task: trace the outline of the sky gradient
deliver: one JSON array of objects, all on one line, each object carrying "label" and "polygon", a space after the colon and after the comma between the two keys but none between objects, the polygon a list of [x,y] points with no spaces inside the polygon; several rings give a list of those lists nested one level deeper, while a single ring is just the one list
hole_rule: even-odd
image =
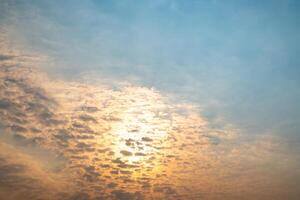
[{"label": "sky gradient", "polygon": [[[175,155],[176,147],[183,146],[195,137],[198,143],[190,149],[192,153],[187,156],[188,148],[178,152],[173,163],[174,168],[180,164],[180,158],[184,157],[189,162],[194,159],[189,169],[194,171],[203,158],[208,163],[195,174],[189,174],[196,190],[205,185],[201,178],[206,172],[212,176],[207,179],[208,186],[203,188],[203,194],[207,199],[240,198],[242,190],[255,182],[266,181],[265,192],[255,188],[247,189],[248,199],[258,198],[262,199],[283,198],[290,194],[291,200],[299,194],[294,188],[300,181],[300,174],[296,167],[300,162],[299,154],[300,134],[300,57],[300,2],[295,0],[235,1],[222,1],[218,0],[204,1],[157,0],[145,1],[124,0],[120,1],[88,0],[84,1],[72,0],[61,1],[57,0],[0,0],[0,30],[1,98],[0,102],[2,138],[1,148],[13,154],[29,152],[25,149],[13,149],[20,144],[10,137],[11,132],[21,134],[27,139],[32,139],[32,125],[13,125],[16,119],[28,121],[27,117],[18,115],[9,105],[18,105],[23,113],[22,95],[33,101],[33,107],[42,104],[56,120],[66,119],[66,124],[54,126],[48,130],[46,123],[39,114],[40,110],[32,110],[33,122],[39,124],[40,131],[45,131],[48,135],[39,135],[45,142],[38,142],[39,149],[33,151],[43,152],[50,148],[57,149],[63,144],[64,160],[74,161],[66,167],[71,179],[81,181],[85,175],[70,175],[73,164],[79,162],[69,150],[78,145],[78,156],[85,152],[91,160],[98,157],[88,148],[94,148],[99,151],[97,144],[108,145],[115,157],[100,164],[110,166],[97,172],[108,173],[121,156],[124,162],[132,162],[138,158],[154,154],[153,148],[161,148],[155,141],[175,137],[161,145],[169,145]],[[86,148],[75,138],[86,137],[76,127],[76,122],[86,122],[89,129],[106,133],[106,128],[92,123],[105,118],[107,127],[113,127],[106,137],[95,136],[96,144],[85,138]],[[135,153],[126,147],[130,138],[139,143],[147,150]],[[150,163],[160,163],[162,168],[166,167],[160,156],[172,156],[168,150],[160,152]],[[178,199],[181,193],[187,196],[187,191],[178,188],[187,184],[179,181],[167,190],[178,189]],[[101,111],[76,110],[89,103],[95,107],[104,105]],[[62,129],[74,130],[73,136],[64,131],[62,135],[70,140],[59,143],[66,138],[54,136]],[[236,194],[233,190],[238,181],[231,177],[241,177],[242,187]],[[107,198],[122,198],[118,192],[113,193],[110,187]],[[21,93],[32,87],[32,93],[43,91],[43,96]],[[40,159],[33,156],[33,161],[20,155],[26,164]],[[131,173],[139,177],[142,173],[134,171],[123,176],[132,177]],[[99,165],[100,160],[86,163],[94,167]],[[0,177],[8,174],[3,169],[0,161]],[[228,183],[218,185],[218,181],[223,181],[230,176]],[[154,187],[158,183],[152,180],[146,183]],[[82,184],[90,189],[90,184],[85,180]],[[280,181],[277,175],[286,176],[285,180]],[[153,134],[159,128],[164,134]],[[276,160],[285,160],[287,167]],[[58,104],[43,102],[51,99]],[[165,175],[170,179],[175,171]],[[271,167],[277,174],[268,173]],[[272,194],[271,188],[276,188],[277,193]],[[211,186],[216,195],[209,193]],[[192,134],[191,138],[186,138],[184,134]],[[76,185],[67,193],[71,195]],[[179,175],[178,179],[190,180]],[[119,135],[120,130],[129,133]],[[133,123],[139,124],[136,131]],[[62,175],[53,171],[53,176]],[[60,109],[68,113],[63,116]],[[288,189],[283,185],[290,185],[292,189]],[[86,195],[97,195],[94,191]],[[92,98],[93,91],[99,92]],[[52,186],[51,180],[45,187]],[[202,143],[205,150],[199,150]],[[228,164],[222,169],[222,162]],[[137,190],[134,184],[131,192]],[[39,176],[46,172],[41,169]],[[89,170],[88,166],[83,166],[84,170]],[[151,147],[147,146],[148,142],[153,143]],[[131,160],[127,157],[136,154]],[[158,175],[152,171],[150,176]],[[10,72],[10,65],[15,67]],[[110,144],[109,140],[118,142]],[[118,180],[116,175],[110,176]],[[22,77],[27,77],[24,83]],[[223,188],[218,192],[217,187]]]},{"label": "sky gradient", "polygon": [[228,123],[233,121],[251,132],[264,131],[284,132],[293,136],[298,135],[299,109],[298,103],[300,96],[298,88],[299,82],[299,59],[297,55],[299,51],[299,5],[298,1],[155,1],[56,1],[3,1],[1,21],[11,27],[23,45],[38,52],[42,52],[49,56],[51,61],[45,67],[48,71],[63,74],[67,77],[73,77],[85,72],[96,71],[100,77],[110,77],[125,80],[160,89],[201,105],[206,115],[219,123],[224,120]]}]

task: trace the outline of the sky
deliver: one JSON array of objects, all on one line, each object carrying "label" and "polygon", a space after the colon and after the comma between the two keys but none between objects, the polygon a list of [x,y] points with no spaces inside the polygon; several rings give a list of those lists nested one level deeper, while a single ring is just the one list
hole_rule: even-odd
[{"label": "sky", "polygon": [[[66,109],[80,107],[82,102],[76,102],[78,98],[94,104],[96,100],[106,105],[104,99],[109,99],[108,110],[130,114],[115,117],[133,120],[135,113],[139,109],[146,113],[156,109],[165,114],[167,119],[174,115],[179,118],[174,122],[185,127],[195,119],[205,123],[205,128],[199,130],[213,132],[218,129],[220,133],[206,137],[211,139],[208,143],[214,153],[231,149],[224,158],[210,161],[214,167],[212,174],[220,169],[218,163],[235,158],[249,168],[253,155],[263,171],[253,172],[255,178],[261,172],[271,182],[267,187],[282,188],[283,183],[298,183],[300,179],[286,180],[277,184],[275,175],[266,175],[264,166],[273,163],[279,174],[286,174],[286,168],[273,160],[281,158],[288,160],[288,167],[293,170],[298,161],[300,134],[300,59],[297,54],[300,50],[300,2],[295,0],[260,0],[231,0],[226,1],[216,0],[199,1],[193,0],[154,0],[144,1],[124,0],[120,1],[112,0],[64,0],[0,0],[0,63],[3,70],[0,75],[8,80],[18,74],[27,77],[28,73],[23,67],[37,68],[25,84],[31,86],[38,83],[45,92],[45,96],[58,102]],[[136,104],[126,107],[130,99],[137,99],[146,104],[152,104],[157,96],[163,97],[162,103],[144,110]],[[79,95],[84,87],[97,91],[101,90],[104,95],[95,97],[95,101],[89,100],[91,94]],[[8,94],[15,90],[13,83],[4,83],[1,95]],[[238,131],[239,137],[228,141],[219,135],[224,132],[234,133]],[[242,145],[229,148],[226,144],[216,151],[213,144],[224,140],[226,143]],[[68,105],[66,91],[74,93],[73,106]],[[22,68],[8,73],[3,69],[11,64]],[[6,100],[19,106],[19,97],[8,96]],[[257,154],[266,155],[271,161],[261,162]],[[59,108],[53,108],[53,115],[61,119]],[[12,123],[5,115],[1,116],[7,125]],[[0,101],[0,109],[6,109],[7,103]],[[246,152],[247,147],[258,148],[258,151]],[[101,113],[94,116],[96,120],[103,118],[105,114]],[[209,180],[210,185],[216,184],[220,179]],[[53,85],[62,88],[56,95]],[[127,135],[111,136],[127,140]],[[76,142],[66,142],[66,146],[78,145]],[[116,123],[112,120],[106,124],[114,127]],[[65,118],[71,122],[73,118],[69,115]],[[5,134],[15,128],[4,129]],[[47,103],[43,103],[47,109],[52,109]],[[228,188],[234,188],[233,179]],[[37,98],[29,93],[28,99]],[[116,152],[125,150],[112,147]],[[73,120],[90,120],[79,117]],[[233,168],[237,169],[240,165],[235,163]],[[241,197],[237,194],[227,198]],[[39,80],[46,76],[45,83]],[[146,118],[150,124],[156,122]],[[8,150],[6,144],[0,148]],[[191,132],[200,131],[194,127]],[[230,176],[230,170],[223,176]],[[178,106],[188,105],[189,109]],[[202,172],[194,176],[200,178]],[[295,178],[300,174],[294,171]],[[96,88],[91,85],[100,83]],[[47,128],[47,133],[54,134]],[[248,186],[246,179],[243,186]],[[193,108],[192,114],[187,110]],[[165,118],[161,116],[162,125]],[[198,159],[205,157],[202,153]],[[44,102],[35,99],[36,103]],[[151,125],[150,131],[156,128]],[[67,111],[76,115],[75,111]],[[224,192],[232,195],[232,191]],[[40,129],[45,129],[45,123]],[[114,165],[111,160],[108,165]],[[72,155],[65,155],[70,159]]]},{"label": "sky", "polygon": [[187,100],[198,104],[208,118],[217,123],[234,123],[251,134],[268,131],[297,137],[299,130],[299,74],[299,59],[297,55],[299,51],[299,1],[175,1],[171,0],[157,1],[127,1],[3,1],[1,8],[1,21],[13,29],[22,44],[36,51],[45,53],[52,60],[44,68],[50,72],[62,74],[66,77],[75,77],[83,73],[94,72],[101,77],[110,77],[157,88],[175,95],[182,100]]}]

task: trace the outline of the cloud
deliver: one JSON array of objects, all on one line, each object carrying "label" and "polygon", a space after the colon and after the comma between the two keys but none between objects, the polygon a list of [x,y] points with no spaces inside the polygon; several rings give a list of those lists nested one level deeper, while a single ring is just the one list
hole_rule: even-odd
[{"label": "cloud", "polygon": [[[177,104],[173,102],[156,89],[130,84],[103,85],[92,79],[88,82],[76,80],[67,80],[51,77],[35,67],[35,58],[21,51],[15,51],[14,57],[0,61],[0,118],[2,130],[0,140],[0,176],[4,178],[0,180],[1,193],[12,200],[16,200],[25,197],[29,199],[170,199],[178,198],[187,199],[201,197],[209,199],[222,198],[226,199],[242,198],[245,192],[250,199],[263,197],[270,198],[279,195],[293,197],[299,193],[296,189],[298,178],[289,190],[285,185],[291,178],[280,179],[276,174],[300,174],[295,170],[299,160],[293,161],[282,155],[281,142],[277,147],[273,138],[259,138],[254,142],[242,142],[237,130],[231,127],[212,128],[207,120],[202,117],[192,104]],[[289,167],[285,167],[276,161],[284,159]],[[25,62],[22,55],[33,58]],[[272,190],[265,191],[259,188],[272,188]],[[287,173],[290,166],[295,171]],[[275,173],[267,172],[271,168]],[[270,168],[273,162],[277,165]]]},{"label": "cloud", "polygon": [[0,61],[10,60],[14,58],[14,56],[10,55],[0,55]]},{"label": "cloud", "polygon": [[[181,157],[182,152],[173,152],[176,156],[170,155],[169,150],[176,151],[176,147],[185,143],[186,147],[184,151],[188,149],[188,144],[192,144],[200,138],[196,134],[196,127],[205,128],[205,121],[195,114],[193,118],[198,125],[194,127],[190,121],[189,114],[182,116],[170,107],[158,91],[142,87],[132,86],[122,86],[115,91],[106,86],[95,85],[51,79],[36,69],[19,67],[15,68],[2,67],[0,74],[3,78],[1,82],[1,95],[5,94],[6,98],[0,102],[0,115],[6,135],[2,137],[1,143],[11,145],[15,149],[29,156],[34,160],[42,161],[41,156],[46,156],[50,165],[57,166],[56,175],[63,173],[74,183],[74,187],[80,187],[81,193],[75,194],[69,193],[70,199],[82,198],[91,199],[98,197],[97,191],[105,192],[108,198],[124,199],[129,198],[142,198],[138,191],[140,186],[151,189],[155,181],[135,181],[133,177],[143,180],[149,177],[155,176],[155,172],[151,170],[152,166],[167,168],[167,162],[176,162],[176,159]],[[96,190],[91,190],[93,184],[101,181],[102,185],[113,183],[114,187],[101,187]],[[66,162],[58,168],[57,164],[61,162],[54,157],[62,155]],[[130,191],[122,192],[121,188],[127,185],[131,187]],[[186,129],[182,134],[190,134],[188,139],[178,131]],[[208,148],[206,144],[199,142],[203,147]],[[163,192],[163,196],[170,194]],[[59,192],[54,195],[59,197]],[[4,175],[9,173],[3,171]]]}]

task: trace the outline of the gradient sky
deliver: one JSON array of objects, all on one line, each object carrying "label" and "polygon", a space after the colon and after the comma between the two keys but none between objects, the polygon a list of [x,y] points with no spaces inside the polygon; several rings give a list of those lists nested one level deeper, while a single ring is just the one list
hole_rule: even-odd
[{"label": "gradient sky", "polygon": [[196,103],[208,119],[218,127],[225,122],[233,124],[248,133],[255,134],[266,132],[287,135],[292,139],[298,138],[300,117],[300,84],[299,49],[300,5],[299,1],[192,1],[159,0],[143,1],[126,0],[122,1],[57,1],[1,0],[0,13],[0,25],[11,30],[17,39],[16,43],[24,45],[28,49],[49,55],[50,61],[43,67],[48,71],[70,78],[92,71],[99,79],[108,77],[112,79],[123,80],[155,88],[174,95],[181,100]]},{"label": "gradient sky", "polygon": [[295,199],[299,199],[300,171],[300,59],[298,55],[300,51],[300,1],[283,1],[159,0],[96,0],[0,0],[0,200],[3,196],[8,200],[31,199],[133,199]]}]

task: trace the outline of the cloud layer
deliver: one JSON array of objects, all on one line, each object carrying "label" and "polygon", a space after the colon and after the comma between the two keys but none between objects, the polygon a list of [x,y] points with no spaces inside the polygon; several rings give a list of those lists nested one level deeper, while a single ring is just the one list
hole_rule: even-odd
[{"label": "cloud layer", "polygon": [[10,200],[25,199],[68,199],[72,200],[87,199],[243,199],[297,199],[299,192],[296,188],[299,184],[299,159],[287,156],[282,149],[282,143],[271,137],[262,136],[253,141],[240,142],[238,131],[230,127],[215,129],[199,114],[193,105],[175,103],[155,89],[126,84],[103,85],[91,80],[67,80],[52,78],[35,67],[46,60],[42,55],[28,53],[24,50],[14,47],[4,35],[1,40],[0,63],[0,120],[1,124],[0,143],[0,196]]}]

